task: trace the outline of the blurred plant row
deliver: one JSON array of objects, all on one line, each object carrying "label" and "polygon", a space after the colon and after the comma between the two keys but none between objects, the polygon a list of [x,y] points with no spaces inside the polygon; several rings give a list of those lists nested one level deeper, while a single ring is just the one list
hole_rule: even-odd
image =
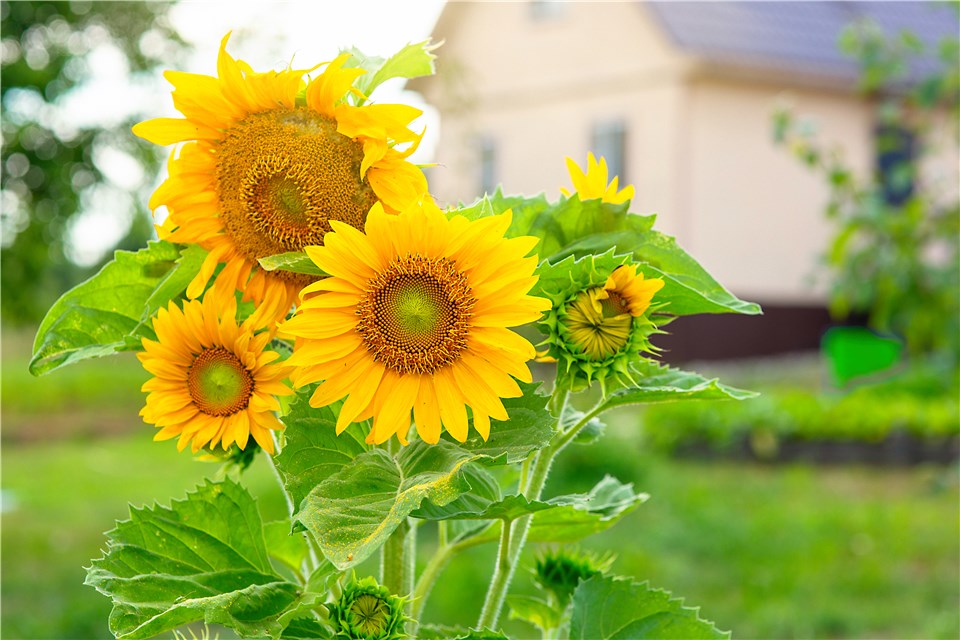
[{"label": "blurred plant row", "polygon": [[762,459],[778,459],[785,444],[806,442],[829,443],[861,443],[869,446],[892,440],[893,455],[904,461],[921,461],[911,458],[910,445],[921,448],[913,455],[922,458],[954,456],[960,429],[960,378],[953,367],[941,360],[916,364],[892,377],[859,385],[848,391],[827,391],[795,384],[767,387],[761,396],[738,403],[693,403],[650,406],[642,415],[645,445],[654,450],[667,453],[750,454]]}]

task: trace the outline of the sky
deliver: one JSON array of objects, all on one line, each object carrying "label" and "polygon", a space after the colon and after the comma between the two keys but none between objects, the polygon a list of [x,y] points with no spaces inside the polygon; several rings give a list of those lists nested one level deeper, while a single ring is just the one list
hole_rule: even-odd
[{"label": "sky", "polygon": [[[333,59],[341,48],[355,47],[367,54],[387,57],[407,44],[427,40],[443,6],[443,0],[353,0],[346,2],[303,0],[291,2],[182,0],[168,13],[172,25],[195,50],[181,70],[214,75],[219,44],[225,33],[232,32],[228,49],[233,56],[247,61],[256,70],[278,69],[291,63],[302,68]],[[87,59],[94,81],[71,97],[67,112],[74,121],[63,126],[112,125],[133,113],[147,117],[178,117],[170,97],[171,86],[159,77],[131,88],[121,54],[105,46]],[[145,179],[158,185],[163,176],[144,176],[137,165],[119,153],[103,158],[112,187],[90,195],[85,214],[79,217],[68,231],[72,258],[80,264],[93,264],[124,234],[129,223],[131,204],[126,194]],[[374,95],[376,102],[404,102],[425,111],[413,128],[427,128],[427,134],[412,160],[421,164],[431,161],[439,129],[438,114],[416,94],[402,91],[402,81],[394,80],[379,87]]]}]

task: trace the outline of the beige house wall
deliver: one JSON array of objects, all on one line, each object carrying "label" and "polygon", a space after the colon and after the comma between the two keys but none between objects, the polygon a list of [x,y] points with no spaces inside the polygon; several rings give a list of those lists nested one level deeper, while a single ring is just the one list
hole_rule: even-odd
[{"label": "beige house wall", "polygon": [[[735,294],[770,304],[822,304],[825,300],[825,278],[813,279],[833,231],[823,214],[829,193],[824,178],[801,164],[788,150],[773,144],[771,113],[788,95],[796,114],[813,119],[823,142],[843,149],[847,162],[859,176],[867,175],[874,165],[873,108],[845,87],[819,88],[808,79],[752,76],[748,69],[724,75],[716,68],[681,54],[639,3],[566,2],[557,18],[532,19],[528,2],[448,4],[433,36],[443,40],[437,78],[413,84],[443,114],[435,167],[427,171],[432,191],[442,205],[473,200],[478,194],[480,172],[477,140],[487,136],[496,148],[496,179],[507,193],[545,193],[553,200],[569,181],[563,157],[569,156],[584,165],[594,124],[620,119],[627,128],[626,171],[620,182],[636,185],[632,211],[658,214],[657,229],[672,236]],[[957,194],[957,140],[940,135],[945,151],[927,164],[924,176],[943,185],[947,193]]]},{"label": "beige house wall", "polygon": [[644,196],[636,201],[637,211],[667,210],[673,206],[672,159],[652,152],[651,145],[667,150],[679,121],[677,108],[683,68],[690,65],[649,21],[645,12],[632,3],[588,2],[563,3],[558,16],[533,19],[529,3],[513,2],[499,3],[475,2],[449,4],[433,36],[445,40],[438,64],[438,77],[422,86],[411,84],[443,113],[435,167],[428,172],[432,192],[443,204],[474,199],[478,194],[480,169],[476,143],[485,136],[494,142],[497,158],[497,178],[507,193],[546,193],[558,197],[560,186],[570,186],[564,159],[568,155],[584,165],[594,124],[621,119],[627,127],[628,173],[620,179],[633,182]]},{"label": "beige house wall", "polygon": [[771,303],[815,303],[824,300],[823,278],[815,278],[820,257],[828,244],[833,230],[823,213],[830,193],[823,177],[806,167],[782,146],[773,145],[771,115],[778,102],[788,99],[798,114],[811,114],[822,140],[843,149],[846,160],[858,176],[868,175],[873,166],[872,107],[850,95],[794,89],[786,98],[780,86],[704,79],[693,82],[689,100],[686,138],[685,199],[676,211],[681,220],[677,236],[682,245],[730,289],[741,296]]}]

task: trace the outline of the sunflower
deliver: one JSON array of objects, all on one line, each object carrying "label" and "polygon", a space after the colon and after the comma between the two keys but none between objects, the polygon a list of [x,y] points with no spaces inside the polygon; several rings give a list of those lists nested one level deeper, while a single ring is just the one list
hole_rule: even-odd
[{"label": "sunflower", "polygon": [[567,308],[566,315],[562,322],[569,334],[573,347],[593,360],[599,360],[617,354],[628,342],[635,318],[642,316],[650,306],[654,294],[664,286],[663,280],[658,278],[645,280],[642,273],[637,273],[635,265],[624,265],[617,268],[609,277],[603,287],[594,287],[579,293]]},{"label": "sunflower", "polygon": [[297,339],[289,364],[297,367],[291,376],[297,387],[323,379],[309,401],[317,408],[347,396],[336,425],[339,434],[352,422],[374,418],[367,442],[382,443],[395,434],[405,444],[412,411],[418,434],[426,442],[437,443],[443,426],[456,440],[463,442],[469,433],[466,406],[471,407],[474,427],[485,440],[490,432],[490,418],[505,421],[508,417],[500,399],[522,395],[513,377],[528,382],[532,379],[526,361],[534,357],[534,348],[527,340],[507,328],[536,321],[550,302],[526,294],[536,282],[537,256],[526,257],[538,241],[534,237],[504,238],[511,221],[511,212],[470,221],[460,215],[447,219],[434,205],[414,207],[397,215],[388,215],[376,204],[368,215],[364,233],[337,221],[323,246],[305,249],[313,261],[331,276],[305,288],[303,294],[317,294],[305,300],[295,316],[280,326],[279,334]]},{"label": "sunflower", "polygon": [[272,324],[278,310],[286,301],[281,295],[269,298],[239,327],[235,319],[236,303],[223,305],[209,295],[200,300],[187,301],[182,310],[172,301],[166,309],[161,308],[152,322],[158,341],[142,339],[144,351],[137,355],[145,369],[155,376],[143,385],[142,390],[148,393],[145,406],[140,413],[144,420],[159,427],[154,439],[160,441],[179,436],[178,449],[182,451],[191,440],[194,454],[204,447],[212,449],[219,444],[225,451],[233,444],[244,450],[250,435],[266,451],[273,454],[274,448],[270,431],[283,428],[274,414],[280,407],[276,397],[294,393],[283,381],[290,370],[283,364],[272,364],[280,355],[264,349],[274,335],[270,330],[256,331],[266,324]]},{"label": "sunflower", "polygon": [[183,143],[169,161],[169,177],[149,200],[152,209],[165,204],[169,215],[159,229],[160,237],[173,242],[199,244],[210,252],[187,290],[188,298],[199,298],[220,263],[226,265],[216,279],[216,294],[221,300],[241,289],[245,298],[260,302],[269,289],[281,290],[292,305],[299,290],[315,278],[284,271],[268,272],[259,268],[257,259],[321,244],[334,219],[361,229],[370,206],[379,201],[388,211],[397,211],[428,195],[423,172],[406,160],[422,138],[407,127],[422,112],[410,106],[391,104],[348,105],[346,96],[363,96],[352,84],[365,70],[347,67],[350,55],[345,53],[326,65],[322,73],[305,85],[306,70],[287,69],[279,72],[254,72],[247,63],[233,58],[225,51],[229,34],[222,41],[218,59],[218,77],[170,71],[164,75],[174,86],[173,101],[185,119],[158,118],[135,125],[134,134],[160,145]]},{"label": "sunflower", "polygon": [[[566,162],[574,189],[578,194],[581,200],[600,199],[604,202],[612,204],[620,204],[633,198],[635,191],[633,185],[628,185],[618,192],[618,186],[619,176],[614,176],[608,186],[608,170],[605,158],[601,157],[598,163],[592,152],[588,154],[587,170],[585,174],[571,158],[567,157]],[[561,193],[569,198],[573,193],[561,187]]]}]

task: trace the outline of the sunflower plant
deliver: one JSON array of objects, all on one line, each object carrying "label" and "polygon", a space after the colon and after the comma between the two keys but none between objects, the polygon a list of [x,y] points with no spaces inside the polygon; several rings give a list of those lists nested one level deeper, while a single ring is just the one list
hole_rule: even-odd
[{"label": "sunflower plant", "polygon": [[[412,126],[420,112],[410,106],[375,102],[371,95],[383,81],[433,73],[434,56],[429,43],[412,44],[386,60],[351,51],[311,68],[260,72],[230,55],[224,38],[214,76],[167,72],[180,118],[159,118],[135,126],[134,134],[173,148],[166,178],[150,202],[166,210],[155,241],[137,252],[121,252],[95,276],[62,296],[39,327],[30,369],[37,376],[86,359],[134,350],[150,375],[142,416],[155,438],[227,467],[180,500],[134,509],[107,534],[106,550],[87,570],[87,583],[113,600],[109,629],[118,638],[149,638],[197,622],[226,626],[243,638],[500,638],[503,607],[552,638],[727,636],[668,593],[610,572],[613,559],[554,547],[532,567],[541,596],[508,596],[525,545],[574,543],[614,525],[648,497],[609,475],[585,494],[550,496],[543,492],[553,461],[570,445],[600,438],[603,413],[623,405],[693,399],[740,399],[752,394],[657,362],[652,340],[673,317],[701,313],[759,314],[759,307],[732,296],[670,238],[653,229],[654,217],[629,213],[633,188],[608,179],[606,162],[589,156],[585,172],[568,158],[573,188],[557,199],[491,194],[468,206],[441,209],[432,199],[422,170],[408,159],[424,134]],[[498,547],[485,600],[459,628],[425,624],[431,594],[453,556],[483,544]],[[242,473],[258,457],[272,467],[290,511],[286,520],[264,523]],[[379,557],[379,572],[366,560]]]}]

